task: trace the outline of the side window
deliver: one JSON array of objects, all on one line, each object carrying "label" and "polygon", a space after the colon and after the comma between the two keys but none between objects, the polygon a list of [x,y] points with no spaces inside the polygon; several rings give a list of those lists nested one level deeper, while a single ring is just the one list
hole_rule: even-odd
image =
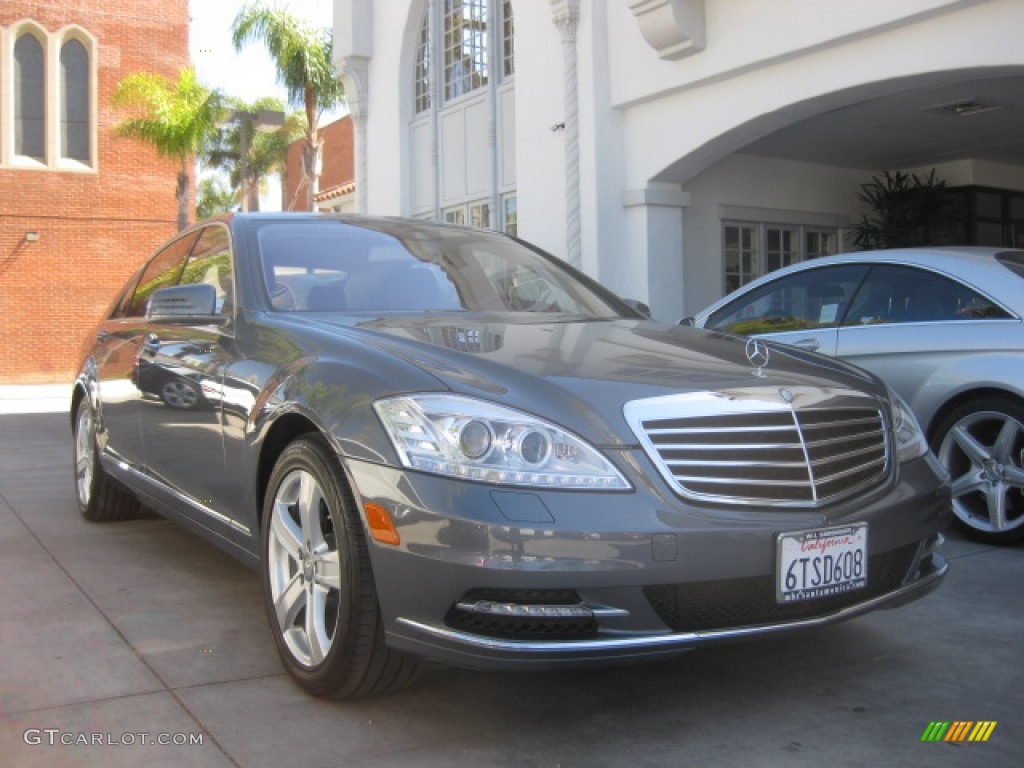
[{"label": "side window", "polygon": [[230,239],[227,228],[219,224],[205,227],[202,231],[179,281],[181,285],[204,283],[213,286],[216,292],[216,309],[219,314],[231,316],[234,305],[234,285]]},{"label": "side window", "polygon": [[125,308],[124,317],[145,317],[147,301],[152,292],[159,288],[177,285],[187,257],[196,238],[195,232],[189,234],[171,243],[153,257],[144,270],[138,282],[131,300]]},{"label": "side window", "polygon": [[835,327],[839,325],[868,269],[866,265],[851,264],[805,270],[770,282],[742,296],[713,313],[704,327],[736,335],[766,334]]},{"label": "side window", "polygon": [[1003,309],[969,287],[949,278],[924,269],[895,265],[883,265],[873,267],[854,299],[843,325],[848,326],[879,324],[958,321],[1010,317]]}]

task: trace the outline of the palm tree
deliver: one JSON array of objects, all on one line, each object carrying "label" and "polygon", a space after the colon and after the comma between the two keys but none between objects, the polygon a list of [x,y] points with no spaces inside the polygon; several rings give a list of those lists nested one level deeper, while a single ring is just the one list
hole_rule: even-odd
[{"label": "palm tree", "polygon": [[235,194],[224,181],[216,176],[210,176],[199,180],[197,187],[196,218],[200,220],[230,211],[235,203]]},{"label": "palm tree", "polygon": [[[206,166],[227,171],[232,189],[240,191],[246,187],[249,191],[248,205],[242,210],[259,210],[259,191],[263,181],[268,175],[282,170],[286,165],[289,145],[306,132],[302,117],[295,111],[286,116],[284,126],[272,132],[256,131],[251,124],[248,128],[248,155],[246,159],[247,178],[246,184],[242,185],[240,160],[242,127],[240,122],[232,122],[219,132],[214,143],[203,155]],[[237,114],[255,114],[262,111],[284,112],[284,106],[279,100],[272,97],[264,97],[252,103],[246,103],[236,99],[228,99],[227,106]]]},{"label": "palm tree", "polygon": [[114,130],[118,136],[133,138],[153,147],[159,155],[177,160],[179,164],[176,191],[179,230],[188,226],[189,170],[191,162],[204,149],[215,134],[222,114],[219,92],[206,87],[199,82],[193,68],[183,68],[176,82],[154,73],[140,72],[129,75],[118,84],[114,97],[114,105],[131,109],[134,114],[116,126]]},{"label": "palm tree", "polygon": [[240,51],[248,41],[257,40],[263,42],[276,66],[279,81],[287,90],[289,103],[304,109],[306,118],[303,158],[303,171],[307,181],[307,210],[312,210],[314,196],[318,188],[321,146],[318,134],[320,112],[338,105],[344,96],[343,86],[333,73],[331,29],[317,29],[286,10],[256,2],[245,5],[233,22],[232,33],[234,48]]}]

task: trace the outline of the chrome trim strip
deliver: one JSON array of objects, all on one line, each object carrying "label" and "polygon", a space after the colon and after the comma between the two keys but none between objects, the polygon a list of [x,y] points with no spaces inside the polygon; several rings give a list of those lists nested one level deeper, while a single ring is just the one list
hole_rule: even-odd
[{"label": "chrome trim strip", "polygon": [[944,561],[941,568],[911,584],[889,593],[824,616],[784,623],[724,630],[691,632],[599,640],[552,642],[526,642],[495,639],[439,627],[402,617],[395,619],[402,626],[438,639],[479,649],[512,653],[557,653],[570,654],[667,648],[677,645],[692,645],[710,642],[737,639],[825,625],[848,619],[895,602],[918,591],[925,592],[937,586],[948,571],[948,564]]},{"label": "chrome trim strip", "polygon": [[123,461],[117,460],[117,464],[119,468],[130,473],[151,485],[157,486],[162,490],[170,493],[179,500],[186,503],[191,507],[218,521],[246,535],[251,535],[250,529],[234,520],[203,505],[177,490],[136,469]]}]

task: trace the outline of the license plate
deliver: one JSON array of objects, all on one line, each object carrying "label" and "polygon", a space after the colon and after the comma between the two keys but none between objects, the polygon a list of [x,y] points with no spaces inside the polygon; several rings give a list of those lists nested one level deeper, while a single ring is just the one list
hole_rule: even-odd
[{"label": "license plate", "polygon": [[779,534],[777,541],[778,576],[777,583],[777,602],[786,603],[832,596],[864,588],[867,583],[867,523],[848,526]]}]

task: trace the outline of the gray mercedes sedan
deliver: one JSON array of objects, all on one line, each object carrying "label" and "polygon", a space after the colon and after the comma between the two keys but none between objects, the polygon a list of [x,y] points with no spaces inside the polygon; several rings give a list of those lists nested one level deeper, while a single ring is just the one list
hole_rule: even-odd
[{"label": "gray mercedes sedan", "polygon": [[129,282],[86,342],[72,400],[77,498],[81,513],[92,522],[128,518],[143,502],[259,569],[272,633],[285,668],[307,692],[344,699],[407,685],[423,658],[472,667],[506,668],[617,662],[675,654],[705,644],[818,626],[920,598],[940,584],[948,566],[937,550],[951,508],[948,480],[906,404],[874,376],[845,363],[792,348],[649,321],[590,279],[521,241],[497,234],[406,220],[300,214],[239,214],[193,226],[157,252]]}]

